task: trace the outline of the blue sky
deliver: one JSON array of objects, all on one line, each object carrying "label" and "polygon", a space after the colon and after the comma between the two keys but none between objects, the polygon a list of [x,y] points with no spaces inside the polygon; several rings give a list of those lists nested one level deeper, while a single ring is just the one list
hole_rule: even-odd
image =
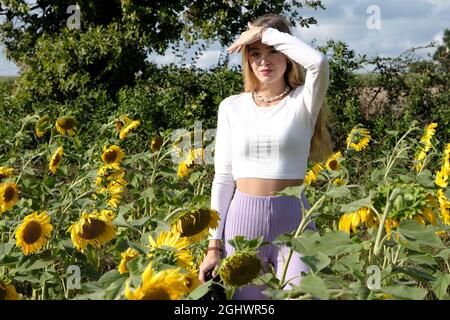
[{"label": "blue sky", "polygon": [[[441,40],[444,28],[450,28],[450,0],[322,0],[327,10],[304,10],[303,16],[314,16],[319,24],[306,28],[299,28],[294,31],[295,35],[308,42],[315,40],[318,45],[324,45],[328,39],[345,41],[357,54],[388,56],[395,56],[414,46],[423,46],[434,40]],[[212,43],[198,60],[196,66],[206,68],[217,64],[220,54],[225,54],[225,48],[221,48],[218,43]],[[16,75],[19,71],[14,63],[7,61],[2,51],[0,58],[0,75]],[[180,62],[169,49],[164,56],[151,55],[148,60],[163,64]],[[380,15],[380,29],[367,27],[367,21],[372,19],[375,11],[366,12],[370,6],[375,6]],[[230,57],[231,64],[240,65],[240,54],[235,54]],[[424,57],[433,50],[425,49],[418,52]]]}]

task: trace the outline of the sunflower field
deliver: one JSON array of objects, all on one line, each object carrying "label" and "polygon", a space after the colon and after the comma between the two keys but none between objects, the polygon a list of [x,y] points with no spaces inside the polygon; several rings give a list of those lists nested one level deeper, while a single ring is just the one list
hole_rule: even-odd
[{"label": "sunflower field", "polygon": [[[171,131],[156,135],[139,152],[127,153],[127,143],[136,138],[135,132],[141,121],[124,115],[103,125],[95,142],[84,154],[77,154],[77,120],[70,116],[58,118],[54,123],[46,116],[35,120],[34,134],[41,144],[21,160],[10,159],[0,167],[0,280],[1,299],[201,299],[213,282],[224,287],[229,299],[237,287],[252,283],[266,286],[264,293],[271,299],[447,299],[450,280],[449,254],[450,194],[447,187],[450,168],[450,143],[438,142],[434,136],[437,123],[432,123],[421,129],[415,122],[407,132],[390,131],[379,141],[374,140],[367,129],[357,126],[348,133],[346,149],[336,151],[326,162],[310,164],[303,186],[286,188],[279,194],[296,195],[304,189],[311,205],[298,229],[291,233],[280,235],[272,244],[289,246],[290,250],[300,252],[312,272],[298,275],[303,278],[299,286],[286,290],[286,279],[277,279],[273,272],[262,273],[257,248],[269,244],[259,239],[234,238],[233,245],[238,251],[221,262],[219,273],[222,280],[219,284],[211,280],[202,285],[198,279],[198,267],[204,255],[209,228],[216,228],[219,217],[216,211],[208,209],[213,166],[205,161],[207,147],[183,149],[178,146],[181,139],[173,140]],[[358,158],[373,144],[386,145],[383,154],[374,161],[374,169],[356,183],[352,183],[352,175],[358,166]],[[319,232],[305,229],[312,218],[317,222]],[[182,160],[175,166],[171,157],[176,153]],[[432,171],[428,169],[433,163],[439,169]]]},{"label": "sunflower field", "polygon": [[[40,1],[8,0],[1,4],[0,40],[7,56],[20,67],[20,75],[12,81],[0,81],[0,300],[200,300],[219,287],[229,300],[237,288],[251,283],[265,287],[263,293],[272,300],[378,300],[401,299],[450,300],[450,193],[448,185],[450,170],[450,80],[449,29],[445,31],[443,44],[438,47],[432,61],[421,61],[414,56],[415,48],[395,58],[368,57],[354,53],[344,42],[331,40],[319,49],[330,58],[330,83],[325,101],[331,110],[329,128],[335,151],[325,162],[309,163],[303,186],[287,188],[278,194],[297,196],[304,191],[311,208],[305,208],[301,224],[291,233],[282,234],[270,244],[261,238],[248,239],[238,236],[230,242],[237,251],[220,262],[218,277],[201,284],[198,271],[208,245],[209,230],[218,226],[219,214],[210,208],[213,169],[214,132],[194,126],[198,120],[205,129],[217,126],[217,106],[225,97],[243,91],[241,70],[228,65],[229,56],[220,56],[217,66],[208,70],[192,67],[206,47],[198,47],[191,62],[186,60],[186,51],[203,40],[231,44],[236,35],[247,28],[247,23],[263,12],[280,13],[287,10],[294,25],[304,27],[317,23],[313,17],[302,17],[301,8],[324,9],[320,1],[256,1],[250,6],[243,0],[227,1],[170,0],[163,6],[149,0],[133,1],[81,1],[57,0]],[[290,287],[286,276],[289,257],[280,280],[271,269],[263,271],[256,252],[265,245],[287,246],[290,252],[299,252],[310,269],[298,286]],[[149,54],[164,54],[171,44],[179,65],[160,66],[147,60]],[[69,14],[72,20],[80,19],[80,27],[69,26]],[[374,70],[364,76],[356,72],[365,67]],[[314,221],[317,231],[307,228]]]}]

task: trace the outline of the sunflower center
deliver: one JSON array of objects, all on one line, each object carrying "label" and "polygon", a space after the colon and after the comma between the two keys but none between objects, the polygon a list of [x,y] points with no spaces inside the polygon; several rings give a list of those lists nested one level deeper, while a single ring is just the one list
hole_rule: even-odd
[{"label": "sunflower center", "polygon": [[333,170],[337,170],[338,166],[338,162],[335,160],[331,160],[329,163],[329,167]]},{"label": "sunflower center", "polygon": [[117,152],[113,150],[112,150],[105,152],[105,159],[107,163],[112,163],[116,160],[117,156]]},{"label": "sunflower center", "polygon": [[59,153],[55,154],[55,155],[53,159],[53,165],[55,166],[59,163],[61,159],[61,155]]},{"label": "sunflower center", "polygon": [[4,179],[5,177],[6,179],[6,174],[0,173],[0,180]]},{"label": "sunflower center", "polygon": [[4,200],[5,202],[9,202],[12,201],[15,195],[15,189],[13,187],[9,186],[8,186],[5,191],[4,194]]},{"label": "sunflower center", "polygon": [[159,287],[155,288],[151,289],[153,290],[148,290],[143,297],[143,300],[171,300],[170,296],[166,289],[164,288]]},{"label": "sunflower center", "polygon": [[82,233],[79,235],[81,238],[89,240],[97,238],[100,234],[102,234],[106,227],[106,225],[103,221],[91,218],[90,221],[83,225],[82,229]]},{"label": "sunflower center", "polygon": [[34,221],[30,221],[25,227],[23,233],[23,240],[28,244],[32,244],[34,243],[40,238],[42,229],[41,226],[38,222]]},{"label": "sunflower center", "polygon": [[182,230],[181,237],[189,237],[197,234],[201,232],[209,225],[211,216],[209,210],[199,210],[186,216],[181,218]]},{"label": "sunflower center", "polygon": [[57,121],[59,122],[60,127],[66,130],[68,130],[73,129],[74,125],[74,120],[70,118],[63,118]]}]

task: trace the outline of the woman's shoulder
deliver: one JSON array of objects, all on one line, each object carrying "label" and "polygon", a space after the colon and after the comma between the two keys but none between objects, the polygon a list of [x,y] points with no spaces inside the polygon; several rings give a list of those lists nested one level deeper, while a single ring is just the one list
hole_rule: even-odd
[{"label": "woman's shoulder", "polygon": [[248,96],[251,93],[245,92],[241,92],[243,93],[228,96],[221,101],[220,106],[224,105],[223,106],[222,108],[237,108],[235,107],[246,103]]}]

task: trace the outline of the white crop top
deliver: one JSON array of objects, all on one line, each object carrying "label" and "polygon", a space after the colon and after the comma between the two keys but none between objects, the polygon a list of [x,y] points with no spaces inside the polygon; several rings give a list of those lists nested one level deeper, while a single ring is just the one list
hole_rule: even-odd
[{"label": "white crop top", "polygon": [[246,177],[274,179],[304,179],[314,126],[328,86],[329,78],[329,66],[327,56],[296,37],[269,27],[262,34],[262,43],[273,47],[306,68],[305,84],[297,87],[276,105],[265,107],[257,106],[253,100],[251,92],[231,96],[223,100],[219,106],[217,128],[215,140],[214,166],[215,172],[211,193],[211,209],[217,210],[220,216],[219,227],[215,229],[209,229],[210,235],[209,239],[222,239],[224,226],[227,213],[235,189],[235,180]]}]

